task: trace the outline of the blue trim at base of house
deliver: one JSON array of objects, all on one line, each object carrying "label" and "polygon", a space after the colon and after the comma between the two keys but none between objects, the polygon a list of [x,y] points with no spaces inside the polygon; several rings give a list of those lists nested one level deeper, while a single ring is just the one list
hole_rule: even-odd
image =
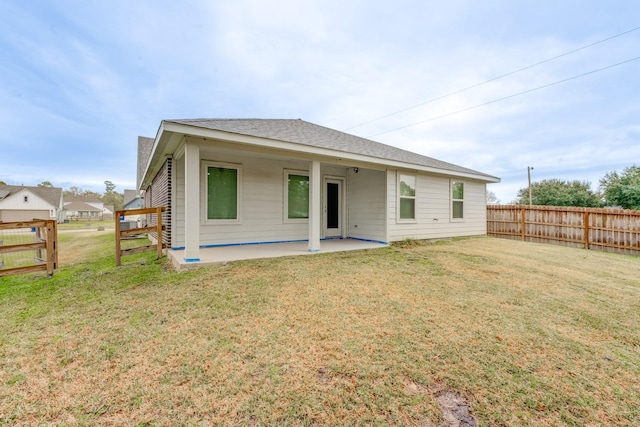
[{"label": "blue trim at base of house", "polygon": [[319,253],[320,251],[319,249],[315,250],[309,249],[308,252],[313,253]]},{"label": "blue trim at base of house", "polygon": [[183,258],[185,262],[189,263],[194,262],[199,262],[202,260],[199,258]]},{"label": "blue trim at base of house", "polygon": [[377,243],[387,245],[390,243],[388,242],[377,240],[369,239],[350,237],[348,237],[348,239],[361,241],[368,242]]},{"label": "blue trim at base of house", "polygon": [[[203,248],[229,247],[236,246],[261,245],[269,244],[290,243],[297,243],[308,242],[308,240],[303,239],[299,240],[281,240],[277,241],[257,242],[230,243],[224,244],[207,244],[201,245],[198,247]],[[381,241],[377,240],[349,237],[344,238],[342,237],[331,237],[327,238],[322,238],[321,241],[332,240],[344,240],[348,239],[368,242],[377,243],[381,244],[388,245],[388,242]],[[171,247],[172,250],[184,250],[186,246],[177,246],[175,247]],[[186,262],[196,262],[200,260],[196,258],[196,261],[192,261],[185,259]],[[320,252],[315,250],[309,252]]]}]

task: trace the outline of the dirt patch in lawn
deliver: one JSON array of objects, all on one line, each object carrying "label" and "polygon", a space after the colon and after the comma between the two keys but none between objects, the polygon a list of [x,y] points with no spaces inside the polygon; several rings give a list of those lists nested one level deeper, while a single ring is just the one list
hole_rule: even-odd
[{"label": "dirt patch in lawn", "polygon": [[405,381],[405,392],[409,395],[415,395],[428,394],[434,398],[439,404],[443,420],[438,425],[438,427],[477,427],[478,423],[476,419],[472,414],[470,404],[467,398],[460,393],[446,389],[444,385],[440,384],[433,384],[426,386],[410,379]]}]

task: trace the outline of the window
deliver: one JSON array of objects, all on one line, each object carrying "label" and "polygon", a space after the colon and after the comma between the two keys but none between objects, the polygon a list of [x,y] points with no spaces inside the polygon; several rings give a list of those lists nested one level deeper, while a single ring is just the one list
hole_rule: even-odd
[{"label": "window", "polygon": [[398,179],[399,209],[399,220],[415,220],[415,206],[416,184],[416,176],[400,173]]},{"label": "window", "polygon": [[285,187],[286,191],[285,202],[285,222],[298,222],[298,220],[308,220],[309,216],[309,179],[308,172],[300,171],[285,171]]},{"label": "window", "polygon": [[452,182],[452,219],[464,219],[464,182]]},{"label": "window", "polygon": [[235,221],[239,220],[240,168],[236,166],[213,164],[205,164],[206,176],[206,220],[220,220]]}]

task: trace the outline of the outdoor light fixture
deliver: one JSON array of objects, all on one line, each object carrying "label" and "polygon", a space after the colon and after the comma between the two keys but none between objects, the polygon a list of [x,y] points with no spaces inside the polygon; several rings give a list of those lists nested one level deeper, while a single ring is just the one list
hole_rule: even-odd
[{"label": "outdoor light fixture", "polygon": [[357,167],[352,169],[355,170],[353,171],[357,174],[359,170]]}]

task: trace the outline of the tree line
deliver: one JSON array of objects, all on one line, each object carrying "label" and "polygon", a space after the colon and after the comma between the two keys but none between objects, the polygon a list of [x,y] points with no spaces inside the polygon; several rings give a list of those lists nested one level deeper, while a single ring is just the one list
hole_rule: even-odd
[{"label": "tree line", "polygon": [[[634,165],[623,169],[621,173],[615,171],[608,173],[600,179],[598,188],[595,192],[588,181],[566,181],[558,179],[548,179],[537,182],[531,183],[531,204],[536,205],[557,206],[593,207],[615,206],[635,210],[640,210],[640,166]],[[529,188],[525,187],[518,191],[514,204],[529,205]]]}]

